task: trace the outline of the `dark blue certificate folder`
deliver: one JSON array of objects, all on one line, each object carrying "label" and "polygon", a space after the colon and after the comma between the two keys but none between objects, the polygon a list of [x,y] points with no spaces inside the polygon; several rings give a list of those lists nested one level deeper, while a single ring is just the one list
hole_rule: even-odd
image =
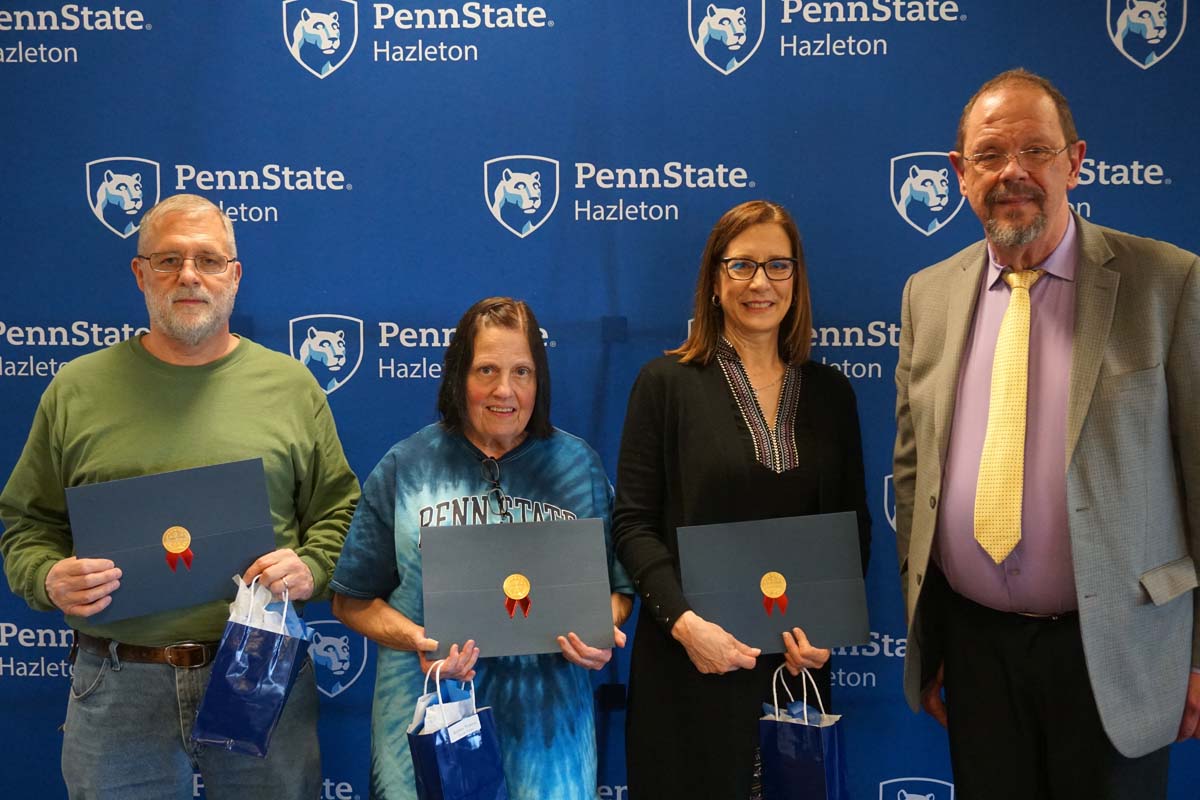
[{"label": "dark blue certificate folder", "polygon": [[614,643],[607,559],[603,523],[599,518],[505,524],[423,527],[421,533],[425,635],[440,642],[435,657],[445,657],[451,645],[474,639],[483,657],[561,652],[555,637],[574,631],[588,646],[610,648]]},{"label": "dark blue certificate folder", "polygon": [[783,652],[782,632],[799,626],[814,646],[828,648],[866,643],[869,633],[864,580],[862,576],[856,513],[848,512],[678,528],[682,589],[693,611],[706,620],[719,624],[739,640],[766,653]]},{"label": "dark blue certificate folder", "polygon": [[122,571],[121,586],[113,595],[112,604],[88,620],[101,624],[221,599],[232,599],[237,589],[231,577],[244,572],[259,556],[276,549],[262,459],[255,459],[67,488],[66,497],[77,558],[110,558]]}]

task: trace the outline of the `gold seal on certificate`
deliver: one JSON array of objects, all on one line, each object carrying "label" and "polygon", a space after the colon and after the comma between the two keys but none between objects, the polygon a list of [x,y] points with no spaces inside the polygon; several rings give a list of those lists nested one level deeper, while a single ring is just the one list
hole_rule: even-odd
[{"label": "gold seal on certificate", "polygon": [[163,534],[162,539],[162,543],[165,550],[170,553],[179,554],[190,548],[191,536],[188,530],[181,526],[171,526]]},{"label": "gold seal on certificate", "polygon": [[506,577],[503,583],[503,590],[506,598],[505,607],[511,620],[514,616],[515,608],[519,605],[523,612],[524,617],[528,617],[531,604],[529,596],[531,586],[528,578],[520,573],[513,573]]},{"label": "gold seal on certificate", "polygon": [[776,599],[783,595],[786,591],[787,585],[786,580],[782,574],[774,571],[771,571],[764,574],[760,581],[760,589],[765,596],[772,599]]},{"label": "gold seal on certificate", "polygon": [[770,571],[763,574],[760,580],[760,589],[763,595],[763,604],[768,617],[772,614],[773,606],[778,605],[781,615],[786,613],[788,600],[786,595],[787,581],[780,572]]},{"label": "gold seal on certificate", "polygon": [[162,536],[162,545],[166,553],[166,560],[170,568],[174,573],[178,562],[181,558],[189,571],[193,560],[193,554],[190,548],[192,538],[190,533],[185,527],[176,525],[166,529]]},{"label": "gold seal on certificate", "polygon": [[528,596],[530,589],[530,582],[525,576],[519,573],[515,573],[508,576],[503,583],[504,592],[507,597],[513,600],[521,600]]}]

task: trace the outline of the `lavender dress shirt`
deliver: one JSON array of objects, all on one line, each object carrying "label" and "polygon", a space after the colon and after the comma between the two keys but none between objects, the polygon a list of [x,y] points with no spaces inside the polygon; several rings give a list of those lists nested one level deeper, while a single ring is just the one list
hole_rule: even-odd
[{"label": "lavender dress shirt", "polygon": [[1079,252],[1073,215],[1061,242],[1038,268],[1047,271],[1031,290],[1031,324],[1021,541],[1003,563],[997,566],[974,538],[974,507],[978,475],[987,424],[994,353],[1000,325],[1012,291],[1001,278],[1005,267],[997,262],[991,249],[961,367],[943,480],[934,555],[953,590],[966,597],[996,610],[1051,615],[1077,608],[1066,504],[1065,435],[1074,321],[1075,275]]}]

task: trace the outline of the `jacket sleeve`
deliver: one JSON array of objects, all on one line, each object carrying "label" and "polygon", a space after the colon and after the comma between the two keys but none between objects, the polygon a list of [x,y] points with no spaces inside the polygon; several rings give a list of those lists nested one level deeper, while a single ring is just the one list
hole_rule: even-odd
[{"label": "jacket sleeve", "polygon": [[597,478],[595,490],[604,512],[603,517],[606,550],[608,558],[608,566],[610,586],[610,591],[628,595],[634,595],[633,584],[625,568],[617,557],[613,540],[612,525],[612,511],[614,499],[614,489],[603,472],[601,467]]},{"label": "jacket sleeve", "polygon": [[[1186,510],[1188,546],[1192,559],[1200,565],[1200,403],[1195,399],[1200,392],[1200,258],[1194,258],[1188,272],[1174,322],[1166,366],[1170,420],[1175,456],[1183,485]],[[1192,641],[1192,667],[1200,669],[1200,590],[1193,590],[1194,611]]]},{"label": "jacket sleeve", "polygon": [[684,596],[676,571],[676,558],[668,547],[663,527],[667,521],[666,427],[669,423],[668,404],[663,379],[648,368],[644,368],[635,383],[630,396],[622,438],[617,473],[617,487],[613,519],[614,539],[617,555],[632,577],[634,587],[642,602],[642,613],[648,613],[668,635],[679,617],[690,608]]},{"label": "jacket sleeve", "polygon": [[909,385],[914,334],[912,326],[911,305],[911,295],[914,278],[910,276],[903,291],[901,318],[901,333],[898,361],[895,375],[896,397],[896,434],[893,459],[893,483],[896,505],[896,539],[900,584],[906,600],[908,591],[908,560],[917,465],[917,452],[914,431],[909,402]]},{"label": "jacket sleeve", "polygon": [[60,450],[54,441],[53,427],[51,423],[53,402],[49,388],[39,405],[24,449],[0,497],[0,517],[6,529],[0,539],[0,552],[3,556],[5,573],[12,591],[23,598],[32,609],[42,611],[54,610],[45,589],[46,576],[55,563],[73,554],[73,546],[61,477]]},{"label": "jacket sleeve", "polygon": [[310,463],[297,488],[297,515],[301,542],[296,552],[312,571],[314,582],[313,600],[328,597],[328,585],[344,543],[360,494],[357,478],[347,463],[327,401],[322,395],[317,401],[313,418],[314,442]]}]

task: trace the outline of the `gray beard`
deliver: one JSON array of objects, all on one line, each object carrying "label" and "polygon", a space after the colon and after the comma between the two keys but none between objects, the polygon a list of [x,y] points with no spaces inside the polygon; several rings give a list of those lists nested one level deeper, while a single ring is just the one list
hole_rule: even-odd
[{"label": "gray beard", "polygon": [[998,246],[1011,248],[1028,245],[1038,238],[1046,229],[1048,222],[1047,216],[1040,211],[1029,224],[1023,227],[1010,224],[993,216],[985,222],[985,230],[989,241]]},{"label": "gray beard", "polygon": [[235,288],[231,285],[226,291],[211,294],[210,304],[201,316],[187,319],[175,314],[168,294],[155,296],[148,291],[145,296],[147,308],[152,327],[160,331],[168,337],[188,347],[196,347],[220,331],[228,321],[231,315],[236,294]]}]

